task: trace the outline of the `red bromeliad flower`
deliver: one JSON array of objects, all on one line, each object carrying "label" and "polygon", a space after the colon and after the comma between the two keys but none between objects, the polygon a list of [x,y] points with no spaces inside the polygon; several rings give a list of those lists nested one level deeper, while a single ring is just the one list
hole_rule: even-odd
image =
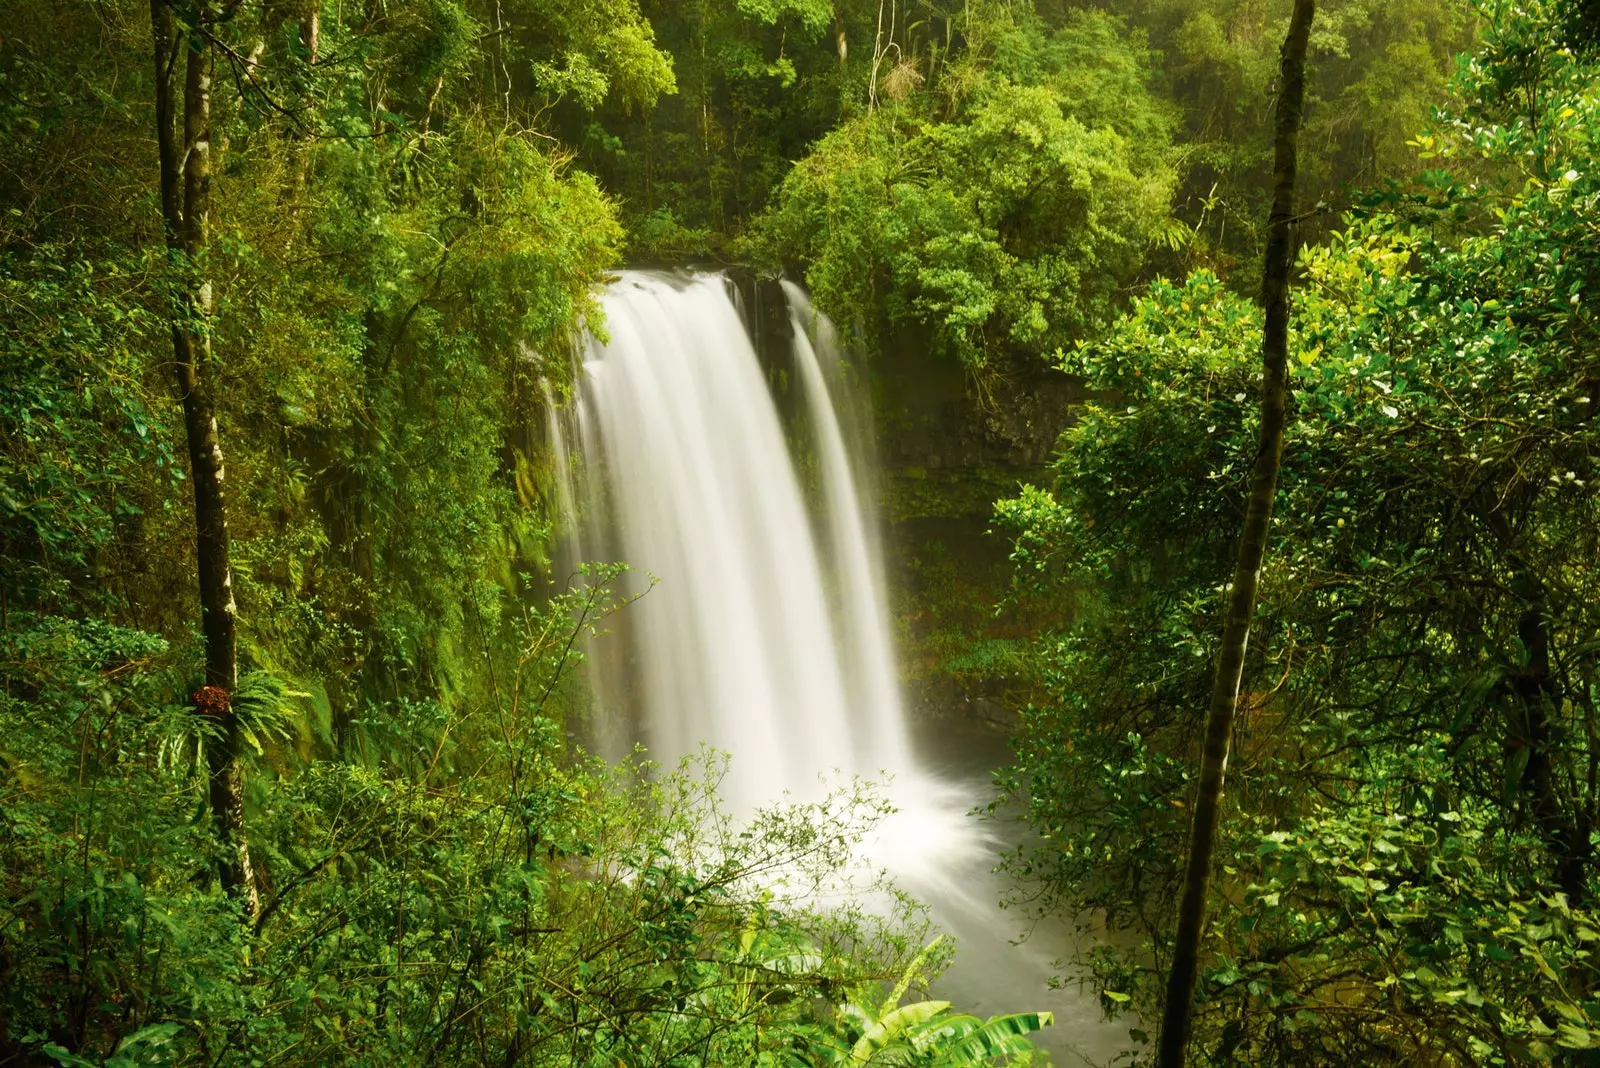
[{"label": "red bromeliad flower", "polygon": [[219,717],[226,713],[230,706],[230,695],[224,688],[206,684],[192,694],[193,705],[200,714]]}]

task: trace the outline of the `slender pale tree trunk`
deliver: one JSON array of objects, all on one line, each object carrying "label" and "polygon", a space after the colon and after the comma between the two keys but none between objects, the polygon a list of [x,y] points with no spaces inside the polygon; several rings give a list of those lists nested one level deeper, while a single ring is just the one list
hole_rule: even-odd
[{"label": "slender pale tree trunk", "polygon": [[320,0],[311,0],[300,25],[301,38],[307,54],[307,65],[316,66],[320,50]]},{"label": "slender pale tree trunk", "polygon": [[1230,589],[1216,677],[1207,719],[1200,777],[1194,805],[1186,878],[1178,916],[1178,929],[1165,1000],[1158,1059],[1159,1068],[1181,1068],[1186,1057],[1219,810],[1259,578],[1265,554],[1284,443],[1287,402],[1288,286],[1293,254],[1293,221],[1298,139],[1303,104],[1305,59],[1315,0],[1296,0],[1282,54],[1275,122],[1274,187],[1262,291],[1265,314],[1261,429],[1246,516]]},{"label": "slender pale tree trunk", "polygon": [[243,896],[252,914],[260,907],[243,823],[243,786],[238,723],[230,702],[237,683],[236,607],[232,589],[221,442],[209,388],[211,285],[204,277],[211,167],[211,96],[212,54],[206,35],[209,4],[203,1],[192,8],[194,24],[181,24],[170,0],[151,0],[155,55],[156,114],[160,163],[160,189],[167,244],[181,281],[174,296],[171,328],[177,386],[184,416],[195,510],[197,571],[205,654],[205,685],[193,695],[196,710],[216,727],[206,742],[209,805],[223,852],[219,865],[220,882],[231,893]]}]

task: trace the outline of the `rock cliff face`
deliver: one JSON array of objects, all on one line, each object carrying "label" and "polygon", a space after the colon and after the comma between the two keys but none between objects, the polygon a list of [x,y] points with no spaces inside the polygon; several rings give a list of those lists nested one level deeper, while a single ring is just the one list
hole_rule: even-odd
[{"label": "rock cliff face", "polygon": [[954,361],[929,355],[928,340],[909,331],[887,340],[873,370],[885,462],[889,467],[959,470],[997,469],[1035,471],[1047,463],[1065,423],[1069,406],[1082,397],[1075,380],[1037,361],[1016,361],[989,380],[975,385]]},{"label": "rock cliff face", "polygon": [[1018,363],[977,389],[958,365],[929,357],[926,340],[907,333],[886,344],[874,370],[874,401],[883,468],[883,503],[889,533],[888,556],[910,707],[924,719],[972,719],[1004,731],[1030,696],[1025,657],[1027,635],[1039,622],[995,611],[1010,589],[1009,545],[1003,534],[989,532],[995,501],[1014,494],[1022,482],[1045,482],[1055,445],[1082,393],[1078,382],[1040,363]]}]

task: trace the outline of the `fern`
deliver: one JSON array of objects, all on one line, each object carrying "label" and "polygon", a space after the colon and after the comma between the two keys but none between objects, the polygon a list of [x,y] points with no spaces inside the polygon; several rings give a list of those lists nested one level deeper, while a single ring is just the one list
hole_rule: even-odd
[{"label": "fern", "polygon": [[253,671],[242,677],[232,696],[231,704],[241,736],[258,755],[263,755],[265,742],[271,740],[284,741],[292,736],[304,717],[298,700],[310,698],[311,693],[290,689],[288,684],[278,676],[264,671]]}]

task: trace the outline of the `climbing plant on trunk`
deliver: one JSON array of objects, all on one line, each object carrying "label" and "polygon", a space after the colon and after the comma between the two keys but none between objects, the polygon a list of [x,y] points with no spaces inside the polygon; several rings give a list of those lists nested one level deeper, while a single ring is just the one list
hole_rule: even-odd
[{"label": "climbing plant on trunk", "polygon": [[1282,54],[1275,116],[1274,185],[1262,287],[1265,322],[1262,344],[1261,428],[1243,529],[1228,596],[1223,634],[1217,657],[1217,671],[1207,718],[1199,782],[1194,803],[1189,852],[1159,1043],[1158,1064],[1163,1068],[1180,1068],[1185,1062],[1218,817],[1248,641],[1282,459],[1287,411],[1288,286],[1293,254],[1293,222],[1298,136],[1303,109],[1305,56],[1314,12],[1314,0],[1296,0]]},{"label": "climbing plant on trunk", "polygon": [[208,720],[205,738],[209,804],[222,849],[218,872],[228,892],[243,896],[252,914],[259,908],[250,854],[243,827],[243,776],[239,759],[240,728],[231,700],[237,684],[236,605],[232,586],[222,446],[210,387],[212,288],[206,276],[207,220],[212,172],[212,41],[213,28],[230,18],[238,3],[215,9],[208,0],[181,8],[171,0],[151,0],[155,72],[155,105],[159,160],[160,201],[173,278],[171,326],[176,382],[183,412],[194,502],[196,559],[205,659],[205,684],[192,695],[196,713]]}]

